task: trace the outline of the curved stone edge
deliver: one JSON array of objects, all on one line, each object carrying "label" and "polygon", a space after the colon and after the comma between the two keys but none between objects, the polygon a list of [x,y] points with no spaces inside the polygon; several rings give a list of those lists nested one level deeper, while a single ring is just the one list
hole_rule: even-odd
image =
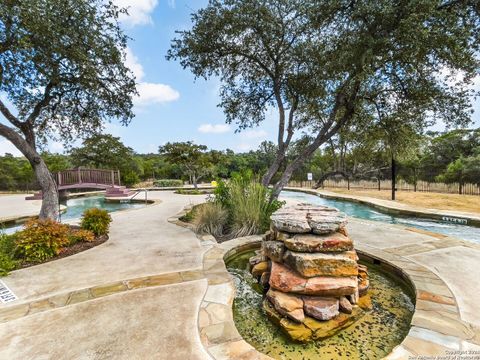
[{"label": "curved stone edge", "polygon": [[[402,279],[410,286],[415,296],[415,309],[409,332],[403,341],[392,350],[385,358],[390,360],[410,358],[420,356],[432,356],[445,355],[447,350],[454,351],[475,348],[480,344],[480,331],[472,325],[461,320],[456,299],[444,281],[428,269],[404,257],[392,254],[372,247],[357,245],[357,250],[362,260],[379,265],[384,269]],[[225,266],[225,260],[239,253],[258,248],[261,242],[261,236],[250,236],[250,237],[234,239],[220,244],[214,244],[206,251],[204,261],[204,273],[208,275],[209,269],[214,268],[216,276],[223,278],[223,283],[212,285],[210,281],[200,309],[198,323],[201,340],[208,353],[215,359],[272,359],[257,351],[243,339],[236,329],[233,319],[232,305],[235,293],[234,285]],[[222,313],[219,317],[213,313],[214,305],[222,309]]]},{"label": "curved stone edge", "polygon": [[25,302],[11,305],[6,307],[0,308],[0,323],[3,323],[42,312],[60,308],[100,298],[133,290],[174,284],[203,279],[205,274],[200,270],[188,270],[186,271],[174,272],[128,279],[75,290]]},{"label": "curved stone edge", "polygon": [[290,187],[286,187],[284,190],[296,192],[301,192],[326,198],[330,199],[353,202],[369,206],[370,207],[375,208],[389,214],[398,215],[406,215],[425,219],[444,220],[443,217],[465,220],[467,221],[467,225],[480,227],[480,217],[469,216],[466,214],[458,213],[454,211],[443,211],[439,210],[437,211],[426,209],[420,209],[389,206],[386,204],[382,204],[376,201],[377,199],[365,197],[361,199],[357,197],[344,194],[338,194],[312,189]]}]

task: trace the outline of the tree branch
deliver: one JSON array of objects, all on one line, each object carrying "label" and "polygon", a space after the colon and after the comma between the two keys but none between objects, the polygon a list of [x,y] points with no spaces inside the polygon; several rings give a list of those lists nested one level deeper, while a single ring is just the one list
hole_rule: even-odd
[{"label": "tree branch", "polygon": [[0,111],[5,118],[13,125],[20,129],[22,128],[23,124],[18,118],[13,115],[3,102],[4,101],[0,100]]},{"label": "tree branch", "polygon": [[37,103],[30,114],[26,120],[26,123],[28,123],[33,126],[34,123],[36,119],[39,115],[42,109],[49,105],[50,101],[54,97],[50,95],[52,89],[54,85],[54,81],[50,81],[46,86],[44,92],[43,98]]}]

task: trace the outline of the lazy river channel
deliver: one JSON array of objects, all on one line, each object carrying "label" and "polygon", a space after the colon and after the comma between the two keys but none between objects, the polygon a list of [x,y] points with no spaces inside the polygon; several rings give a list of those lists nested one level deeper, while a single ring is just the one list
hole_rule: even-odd
[{"label": "lazy river channel", "polygon": [[282,191],[280,199],[290,199],[313,204],[334,207],[345,213],[349,216],[356,218],[383,222],[393,224],[398,224],[438,233],[464,240],[480,243],[480,227],[456,224],[427,219],[404,216],[395,216],[380,212],[369,206],[351,202],[324,198],[315,195],[291,191]]},{"label": "lazy river channel", "polygon": [[236,327],[244,339],[259,351],[275,359],[288,360],[327,359],[364,359],[369,360],[380,359],[390,353],[395,346],[402,342],[409,330],[414,310],[413,297],[410,289],[403,281],[380,270],[376,265],[368,264],[370,283],[369,293],[372,299],[373,309],[352,325],[329,338],[304,344],[292,342],[273,323],[269,321],[262,308],[263,292],[259,285],[248,270],[248,259],[254,255],[254,251],[248,251],[232,257],[226,261],[227,269],[233,276],[236,288],[236,294],[233,306],[233,311]]},{"label": "lazy river channel", "polygon": [[[107,210],[109,212],[113,212],[127,209],[140,208],[146,206],[144,202],[127,202],[123,203],[115,202],[106,202],[104,196],[88,196],[84,197],[81,197],[69,199],[67,201],[63,201],[62,204],[68,206],[65,212],[61,214],[61,221],[63,222],[80,218],[85,210],[91,208],[99,208]],[[17,224],[12,226],[6,226],[2,229],[0,226],[0,231],[4,231],[9,234],[21,229],[22,225]]]}]

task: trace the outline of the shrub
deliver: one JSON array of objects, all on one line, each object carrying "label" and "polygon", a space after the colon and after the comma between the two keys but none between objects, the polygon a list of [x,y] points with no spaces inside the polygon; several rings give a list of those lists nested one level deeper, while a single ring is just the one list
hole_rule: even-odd
[{"label": "shrub", "polygon": [[16,251],[18,255],[28,262],[42,262],[60,253],[62,249],[69,244],[69,240],[68,236],[69,232],[69,226],[54,221],[49,219],[45,220],[38,220],[31,220],[26,223],[24,229],[15,234]]},{"label": "shrub", "polygon": [[15,269],[17,265],[17,261],[14,260],[15,244],[14,235],[8,235],[4,233],[0,233],[0,276],[6,276],[11,271]]},{"label": "shrub", "polygon": [[183,216],[179,217],[179,220],[187,223],[191,223],[194,221],[197,208],[202,206],[202,204],[199,205],[196,205],[191,208],[191,210],[187,211]]},{"label": "shrub", "polygon": [[189,189],[180,189],[175,191],[176,194],[187,195],[206,195],[211,193],[212,192],[207,190]]},{"label": "shrub", "polygon": [[70,233],[69,234],[69,245],[73,245],[79,242],[93,242],[95,239],[95,235],[92,231],[88,230],[78,229],[71,229]]},{"label": "shrub", "polygon": [[220,203],[213,202],[209,202],[197,207],[195,211],[195,215],[196,231],[199,233],[206,233],[217,237],[222,235],[228,218],[228,212],[223,207]]},{"label": "shrub", "polygon": [[103,235],[107,235],[109,231],[109,227],[112,220],[111,217],[106,210],[101,209],[97,208],[92,208],[84,211],[81,221],[81,228],[84,230],[88,230],[92,232],[97,236]]},{"label": "shrub", "polygon": [[183,186],[183,181],[178,179],[162,179],[154,181],[154,186],[159,187],[178,187]]},{"label": "shrub", "polygon": [[265,231],[269,228],[271,214],[282,206],[283,202],[276,200],[270,202],[270,190],[264,186],[247,174],[247,176],[237,176],[228,183],[220,181],[215,191],[215,202],[219,203],[228,210],[229,216],[229,225],[232,237],[238,237],[261,233]]}]

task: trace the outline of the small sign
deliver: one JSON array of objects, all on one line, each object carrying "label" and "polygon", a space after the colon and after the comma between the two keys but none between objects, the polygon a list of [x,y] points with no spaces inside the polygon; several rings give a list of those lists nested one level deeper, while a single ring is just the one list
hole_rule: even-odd
[{"label": "small sign", "polygon": [[0,280],[0,299],[2,303],[6,303],[11,302],[17,300],[17,298],[15,294]]},{"label": "small sign", "polygon": [[460,224],[467,225],[468,223],[467,219],[463,219],[459,218],[449,217],[443,216],[442,219],[443,221],[455,223]]},{"label": "small sign", "polygon": [[311,173],[307,173],[307,179],[308,181],[312,181],[313,179],[313,174]]}]

